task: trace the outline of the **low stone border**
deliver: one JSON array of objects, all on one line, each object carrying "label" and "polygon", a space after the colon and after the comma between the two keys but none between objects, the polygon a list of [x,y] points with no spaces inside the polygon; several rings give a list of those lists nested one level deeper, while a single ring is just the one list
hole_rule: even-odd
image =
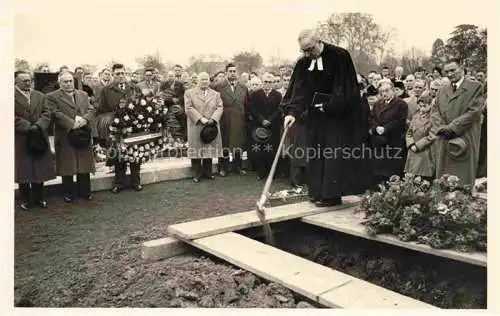
[{"label": "low stone border", "polygon": [[[192,171],[191,160],[187,158],[160,158],[145,164],[141,167],[141,184],[146,185],[165,181],[178,180],[189,178],[193,176]],[[112,188],[113,184],[114,172],[108,173],[109,169],[104,166],[104,164],[98,165],[98,170],[93,176],[91,173],[91,191],[94,192],[108,190]],[[44,183],[48,192],[58,191],[61,188],[62,182],[61,176]],[[217,172],[217,159],[213,159],[213,172]],[[18,185],[15,183],[15,193],[18,194]],[[127,181],[130,181],[127,175]]]}]

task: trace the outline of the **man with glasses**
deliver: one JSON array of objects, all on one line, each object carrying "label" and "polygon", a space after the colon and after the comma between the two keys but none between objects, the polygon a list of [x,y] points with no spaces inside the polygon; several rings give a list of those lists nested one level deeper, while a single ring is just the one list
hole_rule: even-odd
[{"label": "man with glasses", "polygon": [[293,72],[289,88],[283,101],[285,113],[284,126],[292,124],[305,113],[307,113],[306,129],[307,133],[308,187],[311,201],[320,207],[342,204],[341,196],[364,193],[370,187],[371,177],[361,144],[366,137],[368,129],[368,119],[364,117],[356,73],[352,60],[348,51],[340,47],[329,44],[321,40],[315,30],[306,30],[299,33],[298,41],[304,56],[298,60]]},{"label": "man with glasses", "polygon": [[[269,73],[263,74],[263,88],[253,92],[250,97],[247,109],[251,117],[249,129],[250,134],[248,138],[249,142],[249,155],[252,166],[255,166],[258,174],[257,180],[261,180],[268,176],[277,149],[279,145],[280,137],[280,131],[282,124],[282,118],[279,105],[282,99],[281,95],[277,90],[273,88],[273,84],[276,77]],[[267,139],[255,139],[255,133],[257,129],[268,131],[270,135]]]},{"label": "man with glasses", "polygon": [[434,105],[436,97],[441,87],[441,84],[439,80],[434,80],[430,83],[429,94],[429,95],[432,99],[431,105]]},{"label": "man with glasses", "polygon": [[426,84],[424,80],[422,79],[416,79],[414,83],[413,84],[413,90],[412,88],[413,93],[407,98],[403,99],[407,104],[408,106],[408,110],[407,123],[409,124],[411,121],[414,114],[418,111],[419,107],[419,100],[422,96],[425,90]]}]

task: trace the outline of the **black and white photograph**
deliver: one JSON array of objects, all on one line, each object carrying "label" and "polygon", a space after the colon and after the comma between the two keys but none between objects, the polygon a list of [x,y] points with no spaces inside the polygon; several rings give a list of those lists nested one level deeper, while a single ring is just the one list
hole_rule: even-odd
[{"label": "black and white photograph", "polygon": [[488,34],[496,1],[337,1],[259,0],[247,1],[19,0],[12,2],[12,67],[4,91],[12,97],[14,121],[5,115],[4,156],[12,156],[4,170],[14,178],[4,178],[9,203],[4,210],[12,256],[5,269],[10,272],[10,311],[32,308],[77,308],[260,309],[372,309],[487,310],[495,304],[487,262],[493,258],[488,247],[487,129],[488,77]]}]

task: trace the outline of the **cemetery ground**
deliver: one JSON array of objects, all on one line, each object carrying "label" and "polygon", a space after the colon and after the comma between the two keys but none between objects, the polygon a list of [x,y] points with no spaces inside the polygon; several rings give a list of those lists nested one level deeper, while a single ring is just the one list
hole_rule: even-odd
[{"label": "cemetery ground", "polygon": [[[230,176],[212,181],[206,180],[194,185],[190,179],[147,185],[142,192],[124,191],[114,196],[109,191],[95,192],[91,202],[78,200],[72,205],[65,204],[59,196],[48,197],[49,208],[28,213],[15,210],[15,306],[53,307],[295,307],[299,301],[292,292],[281,286],[270,283],[215,258],[195,252],[151,263],[140,259],[141,243],[167,236],[167,225],[255,209],[255,203],[261,193],[263,182],[258,182],[252,173],[245,176]],[[273,184],[273,191],[288,188],[287,181],[278,178]]]},{"label": "cemetery ground", "polygon": [[[217,177],[215,181],[206,180],[196,184],[188,179],[146,185],[143,192],[124,191],[115,196],[108,191],[95,192],[92,202],[77,201],[74,205],[63,203],[61,197],[49,196],[49,209],[15,213],[15,306],[52,307],[271,307],[278,308],[315,307],[305,298],[283,287],[193,248],[188,253],[155,262],[147,262],[141,258],[141,243],[167,237],[167,226],[179,223],[253,210],[265,183],[257,181],[253,172],[243,176]],[[446,308],[486,308],[486,272],[485,268],[388,246],[305,224],[277,233],[278,248],[306,259],[437,307]],[[273,181],[271,192],[290,188],[287,180],[278,178]]]}]

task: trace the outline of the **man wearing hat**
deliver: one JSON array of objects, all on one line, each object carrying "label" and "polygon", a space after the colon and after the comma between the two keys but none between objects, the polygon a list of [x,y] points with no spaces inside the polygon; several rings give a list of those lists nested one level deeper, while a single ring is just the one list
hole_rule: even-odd
[{"label": "man wearing hat", "polygon": [[474,186],[477,166],[479,157],[479,151],[481,124],[481,112],[484,102],[483,88],[481,83],[464,78],[464,71],[458,59],[450,59],[444,66],[443,74],[449,78],[451,85],[442,87],[437,95],[435,105],[432,109],[431,116],[432,130],[438,137],[435,142],[436,156],[436,177],[439,178],[445,174],[456,175],[460,180],[460,184]]},{"label": "man wearing hat", "polygon": [[219,93],[209,87],[209,75],[205,72],[198,74],[198,82],[197,86],[191,89],[187,90],[184,97],[186,113],[188,119],[187,123],[188,139],[188,158],[191,158],[195,174],[192,180],[197,183],[204,177],[213,180],[212,169],[212,159],[222,157],[222,141],[220,131],[220,120],[223,110],[222,100]]},{"label": "man wearing hat", "polygon": [[255,163],[258,174],[257,179],[260,180],[266,177],[270,171],[275,154],[279,145],[280,137],[280,131],[282,124],[280,105],[282,98],[281,94],[277,90],[273,88],[273,80],[274,78],[272,74],[267,73],[263,75],[263,88],[253,92],[250,96],[247,109],[252,119],[249,123],[251,132],[249,146],[249,155],[251,158],[252,164]]},{"label": "man wearing hat", "polygon": [[393,81],[394,88],[395,94],[398,98],[403,99],[408,98],[409,96],[407,92],[403,81]]},{"label": "man wearing hat", "polygon": [[43,196],[43,183],[56,177],[55,172],[54,158],[50,150],[47,131],[51,122],[51,113],[45,104],[45,95],[38,91],[31,89],[31,75],[27,72],[18,70],[15,74],[15,89],[14,93],[15,113],[15,182],[18,183],[22,201],[20,205],[21,209],[27,211],[33,206],[47,208],[47,203]]},{"label": "man wearing hat", "polygon": [[74,85],[74,78],[70,72],[63,72],[59,74],[59,89],[51,93],[47,94],[47,106],[52,110],[55,123],[55,139],[56,165],[57,174],[62,177],[62,183],[65,195],[64,199],[67,203],[71,203],[75,199],[74,188],[74,175],[76,175],[78,196],[86,200],[91,200],[90,173],[95,173],[95,162],[92,147],[91,125],[95,115],[95,110],[89,101],[89,97],[86,92],[76,89]]}]

